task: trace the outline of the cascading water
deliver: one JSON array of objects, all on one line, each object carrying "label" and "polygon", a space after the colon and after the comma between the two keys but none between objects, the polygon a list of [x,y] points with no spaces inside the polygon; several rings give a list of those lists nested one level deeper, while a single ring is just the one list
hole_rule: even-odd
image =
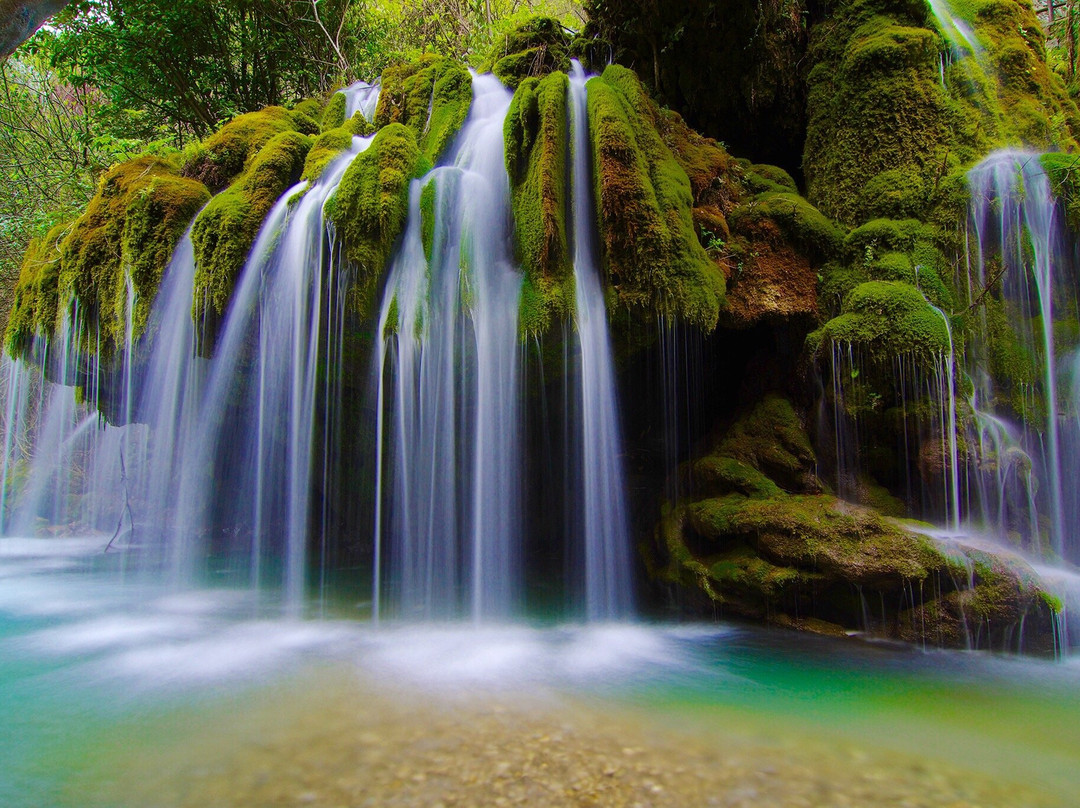
[{"label": "cascading water", "polygon": [[[126,344],[118,352],[115,372],[99,365],[100,350],[85,352],[85,329],[74,304],[54,345],[39,339],[33,364],[7,360],[2,500],[5,530],[28,535],[45,525],[109,535],[108,548],[134,567],[162,572],[178,586],[194,585],[208,572],[237,584],[280,591],[287,613],[300,613],[315,547],[324,576],[328,506],[313,508],[313,495],[331,483],[349,275],[323,211],[353,158],[371,141],[354,137],[352,148],[329,164],[316,182],[294,186],[271,208],[245,263],[215,334],[201,335],[192,320],[195,261],[190,233],[182,239],[164,276],[146,331],[137,341],[133,333],[134,287],[128,283]],[[404,618],[506,619],[524,609],[525,552],[537,533],[526,524],[527,411],[525,356],[518,320],[523,272],[514,263],[503,129],[512,94],[493,76],[474,76],[472,109],[452,148],[438,167],[413,183],[408,224],[390,263],[379,320],[374,362],[378,396],[374,615],[384,609]],[[573,250],[577,305],[572,325],[565,327],[567,406],[564,509],[569,555],[580,563],[572,599],[590,621],[629,617],[633,588],[615,378],[596,246],[583,70],[576,64],[569,84],[573,163]],[[357,85],[344,91],[351,109],[369,114],[378,89]]]},{"label": "cascading water", "polygon": [[345,120],[350,120],[358,111],[369,121],[373,120],[378,102],[380,89],[378,82],[371,84],[361,81],[355,83],[339,92],[346,97]]},{"label": "cascading water", "polygon": [[585,545],[585,591],[586,613],[589,619],[611,619],[628,616],[632,609],[632,577],[628,554],[629,538],[625,497],[626,487],[621,455],[621,434],[604,293],[602,289],[594,235],[595,229],[591,193],[585,72],[575,60],[570,78],[570,112],[572,137],[573,249],[577,332],[581,350],[581,465],[582,497],[578,505],[582,514]]},{"label": "cascading water", "polygon": [[[1061,558],[1075,558],[1079,510],[1067,515],[1061,475],[1079,467],[1080,456],[1065,449],[1071,420],[1060,417],[1066,403],[1059,395],[1059,365],[1053,325],[1060,301],[1076,297],[1070,252],[1048,179],[1037,154],[1008,150],[992,154],[969,173],[972,196],[970,219],[978,250],[969,280],[976,295],[1000,278],[1002,295],[1023,351],[1042,368],[1023,397],[1021,450],[1033,461],[1040,489],[1049,547]],[[987,407],[1001,396],[988,370],[990,358],[984,355],[989,339],[979,339],[973,347],[971,360],[975,399]],[[1036,551],[1041,543],[1038,534],[1031,537]]]},{"label": "cascading water", "polygon": [[[444,618],[465,613],[476,619],[508,617],[517,607],[520,583],[522,392],[517,318],[521,276],[512,263],[508,208],[509,185],[504,166],[503,123],[512,96],[494,76],[474,76],[471,111],[446,162],[412,185],[409,218],[401,246],[390,267],[377,332],[378,442],[377,545],[389,547],[388,578],[383,584],[381,551],[376,561],[376,610],[384,600],[395,614],[405,617]],[[424,190],[433,195],[430,261],[421,238],[424,213],[421,198]]]},{"label": "cascading water", "polygon": [[[5,437],[4,491],[17,466],[29,464],[26,481],[10,506],[7,533],[31,535],[37,522],[112,533],[111,549],[164,554],[169,574],[179,584],[194,582],[209,553],[221,555],[232,578],[265,583],[264,556],[282,559],[279,577],[289,610],[298,611],[303,600],[306,559],[321,318],[325,299],[323,283],[333,288],[337,264],[333,259],[321,208],[352,159],[368,141],[357,138],[351,151],[330,164],[317,184],[292,188],[270,212],[237,284],[211,360],[197,357],[192,309],[195,268],[190,234],[181,241],[165,274],[145,336],[136,346],[129,343],[120,367],[122,414],[119,427],[103,423],[96,411],[96,391],[88,404],[76,401],[75,384],[102,378],[95,358],[78,352],[78,323],[66,323],[60,338],[61,356],[41,361],[56,384],[37,379],[29,364],[6,362],[9,391]],[[31,385],[41,391],[37,403],[25,395]],[[279,547],[263,547],[272,535],[280,537]]]},{"label": "cascading water", "polygon": [[928,0],[932,11],[938,23],[939,29],[947,39],[953,51],[954,57],[961,58],[968,54],[980,58],[984,50],[973,29],[966,21],[953,13],[948,0]]},{"label": "cascading water", "polygon": [[[521,611],[524,549],[531,534],[523,519],[525,446],[524,369],[518,315],[522,275],[512,259],[503,130],[512,95],[492,76],[473,76],[473,107],[447,160],[412,186],[409,218],[402,243],[389,274],[381,308],[375,373],[378,412],[376,607],[404,617],[443,618],[469,614],[474,620],[501,619]],[[567,538],[583,565],[580,598],[588,620],[626,618],[632,609],[632,585],[620,432],[606,310],[597,264],[589,171],[584,71],[576,64],[570,83],[573,170],[574,266],[576,281],[576,362],[568,361],[567,481],[565,498]],[[430,216],[430,244],[424,244],[425,215]]]}]

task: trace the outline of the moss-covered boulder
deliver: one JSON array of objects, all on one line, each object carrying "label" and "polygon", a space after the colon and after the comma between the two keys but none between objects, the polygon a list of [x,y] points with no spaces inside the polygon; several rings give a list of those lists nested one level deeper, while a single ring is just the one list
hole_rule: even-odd
[{"label": "moss-covered boulder", "polygon": [[526,78],[517,89],[505,122],[506,162],[511,188],[514,222],[516,256],[524,271],[520,327],[523,334],[541,334],[551,326],[569,316],[573,305],[573,277],[568,245],[568,215],[570,204],[568,197],[568,81],[565,73],[555,72],[542,79]]},{"label": "moss-covered boulder", "polygon": [[348,100],[344,94],[340,92],[333,94],[323,110],[320,121],[320,126],[323,133],[342,127],[345,124]]},{"label": "moss-covered boulder", "polygon": [[[1054,601],[1023,561],[961,545],[943,547],[905,523],[885,518],[877,509],[845,502],[818,490],[813,473],[816,460],[799,414],[787,399],[770,394],[729,427],[709,454],[695,460],[682,471],[688,478],[687,499],[663,504],[650,559],[652,573],[658,581],[679,588],[684,604],[697,604],[705,612],[723,611],[795,628],[831,634],[861,632],[947,647],[1004,647],[1022,632],[1029,649],[1051,650]],[[887,494],[877,500],[888,505]]]},{"label": "moss-covered boulder", "polygon": [[657,132],[658,110],[631,71],[613,65],[588,83],[588,107],[604,267],[623,306],[640,307],[685,320],[707,331],[715,327],[724,298],[724,278],[699,242],[692,218],[693,200],[689,179]]},{"label": "moss-covered boulder", "polygon": [[51,228],[43,238],[32,240],[24,257],[14,291],[13,301],[5,336],[5,344],[11,355],[25,354],[35,336],[52,334],[56,328],[59,311],[59,280],[62,255],[61,244],[71,230],[71,223],[60,223]]},{"label": "moss-covered boulder", "polygon": [[195,221],[192,232],[196,264],[194,314],[197,318],[209,311],[219,315],[224,312],[236,280],[267,214],[285,191],[299,180],[312,142],[310,137],[294,131],[286,131],[268,140],[255,156],[237,181],[225,191],[215,196]]},{"label": "moss-covered boulder", "polygon": [[995,147],[1023,145],[1075,149],[1080,117],[1059,79],[1046,68],[1043,32],[1028,3],[1011,0],[973,0],[955,5],[983,46],[977,56],[946,60],[943,55],[951,46],[937,29],[927,4],[891,2],[887,0],[846,0],[811,31],[809,56],[814,66],[809,75],[809,117],[804,162],[809,200],[828,215],[853,225],[875,218],[913,218],[953,222],[962,214],[963,170]]},{"label": "moss-covered boulder", "polygon": [[113,167],[102,177],[96,194],[61,245],[62,256],[59,283],[61,299],[71,297],[78,301],[87,325],[100,324],[102,334],[114,345],[122,345],[125,339],[127,312],[126,277],[130,276],[134,286],[135,308],[132,313],[135,337],[143,330],[163,271],[175,246],[193,217],[210,198],[206,188],[199,183],[178,177],[168,163],[153,157],[144,157]]},{"label": "moss-covered boulder", "polygon": [[352,145],[353,133],[344,126],[325,131],[315,139],[310,150],[307,155],[302,173],[301,179],[313,184],[321,177],[328,164]]},{"label": "moss-covered boulder", "polygon": [[471,76],[463,65],[451,59],[428,54],[416,60],[389,68],[383,73],[379,100],[375,115],[375,127],[381,128],[393,123],[399,123],[411,129],[421,152],[429,162],[435,163],[466,118],[472,99]]},{"label": "moss-covered boulder", "polygon": [[898,356],[907,355],[925,363],[932,362],[935,357],[947,356],[952,348],[949,324],[944,313],[934,308],[920,291],[910,284],[898,281],[871,281],[857,285],[845,298],[842,313],[808,336],[808,344],[815,355],[834,345],[856,346],[862,350],[862,354],[874,361],[882,362]]},{"label": "moss-covered boulder", "polygon": [[412,129],[400,123],[392,123],[381,128],[368,147],[349,166],[338,189],[326,203],[326,213],[342,238],[346,257],[357,270],[356,297],[364,311],[372,305],[376,289],[396,241],[403,229],[408,216],[410,182],[430,170],[431,164],[421,149]]},{"label": "moss-covered boulder", "polygon": [[227,187],[243,172],[248,161],[254,158],[273,138],[286,132],[298,132],[308,135],[318,134],[319,126],[301,112],[290,111],[282,107],[271,106],[259,111],[240,115],[185,155],[185,161],[181,169],[181,175],[200,181],[214,192]]},{"label": "moss-covered boulder", "polygon": [[569,72],[572,41],[571,36],[557,20],[538,16],[522,24],[498,40],[484,68],[492,72],[509,87],[516,88],[525,78],[545,76],[556,71]]}]

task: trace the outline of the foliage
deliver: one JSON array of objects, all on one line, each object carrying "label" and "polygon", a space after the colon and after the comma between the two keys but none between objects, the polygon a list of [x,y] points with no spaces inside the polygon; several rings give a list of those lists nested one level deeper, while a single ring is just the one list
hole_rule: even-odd
[{"label": "foliage", "polygon": [[385,64],[373,51],[386,35],[386,24],[369,13],[368,4],[336,0],[246,0],[79,0],[57,18],[57,36],[44,38],[38,45],[48,50],[54,63],[72,78],[100,88],[117,110],[138,109],[146,112],[151,126],[171,126],[180,139],[189,132],[202,137],[226,119],[271,105],[331,90],[337,83],[357,77],[374,78]]}]

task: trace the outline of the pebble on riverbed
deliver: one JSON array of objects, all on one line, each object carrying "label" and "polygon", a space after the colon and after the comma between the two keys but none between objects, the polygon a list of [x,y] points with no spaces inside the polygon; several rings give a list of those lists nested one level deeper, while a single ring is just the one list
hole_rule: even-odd
[{"label": "pebble on riverbed", "polygon": [[135,751],[119,741],[97,761],[96,770],[107,773],[79,784],[79,803],[86,806],[88,793],[111,805],[223,808],[234,806],[361,808],[368,806],[417,806],[451,808],[478,806],[600,806],[607,808],[652,808],[656,806],[758,807],[893,806],[904,808],[974,808],[978,806],[1052,806],[1060,803],[1026,787],[883,751],[875,753],[821,740],[764,738],[741,727],[658,727],[656,717],[558,698],[462,697],[437,698],[336,680],[303,686],[299,692],[274,692],[237,711],[221,711],[183,732],[166,729],[161,741]]}]

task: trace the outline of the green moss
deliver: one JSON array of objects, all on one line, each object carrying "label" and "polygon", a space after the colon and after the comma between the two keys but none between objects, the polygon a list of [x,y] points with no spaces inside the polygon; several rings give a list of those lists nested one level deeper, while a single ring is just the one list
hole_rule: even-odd
[{"label": "green moss", "polygon": [[543,76],[556,71],[569,72],[571,36],[556,19],[537,17],[529,20],[505,36],[494,49],[485,66],[510,88],[516,88],[526,78]]},{"label": "green moss", "polygon": [[1080,155],[1054,152],[1043,154],[1040,159],[1043,167],[1050,180],[1054,194],[1062,202],[1069,227],[1074,233],[1080,233]]},{"label": "green moss", "polygon": [[933,227],[915,219],[896,220],[890,219],[874,219],[849,232],[845,242],[854,257],[868,257],[871,261],[876,254],[890,251],[912,253],[920,243],[933,242],[938,236]]},{"label": "green moss", "polygon": [[823,261],[840,254],[845,237],[838,227],[801,197],[793,193],[766,193],[758,196],[751,202],[733,210],[728,217],[729,224],[736,229],[758,219],[766,218],[776,223],[790,240],[813,258]]},{"label": "green moss", "polygon": [[789,490],[803,490],[816,462],[815,454],[800,418],[789,401],[779,396],[770,394],[766,396],[751,410],[732,425],[719,445],[717,454],[731,457],[750,467],[758,469]]},{"label": "green moss", "polygon": [[375,126],[380,129],[391,123],[401,123],[412,130],[421,152],[429,162],[435,162],[465,120],[472,98],[471,77],[465,67],[453,60],[428,54],[412,62],[388,68],[382,75],[382,87],[375,116]]},{"label": "green moss", "polygon": [[321,119],[321,129],[323,133],[340,128],[346,123],[347,99],[345,95],[339,92],[334,94],[329,101],[323,111]]},{"label": "green moss", "polygon": [[782,491],[775,483],[759,470],[732,457],[720,456],[710,456],[695,461],[692,465],[696,489],[716,495],[731,493],[736,493],[755,498],[765,498],[779,495]]},{"label": "green moss", "polygon": [[809,199],[826,214],[853,225],[875,217],[916,217],[952,225],[955,221],[956,175],[995,147],[1029,145],[1043,150],[1056,143],[1062,149],[1075,150],[1080,117],[1060,81],[1047,70],[1042,30],[1028,3],[1011,0],[972,0],[959,5],[985,49],[979,57],[955,60],[942,72],[941,53],[949,48],[921,4],[890,4],[879,0],[849,0],[836,8],[828,23],[813,27],[809,57],[815,62],[808,81],[810,118],[804,160]]},{"label": "green moss", "polygon": [[604,267],[621,303],[678,317],[708,331],[715,327],[724,298],[724,279],[699,242],[692,219],[693,199],[689,179],[657,132],[658,111],[632,72],[612,64],[601,77],[588,81],[588,106]]},{"label": "green moss", "polygon": [[327,166],[331,161],[351,146],[353,136],[350,131],[343,127],[326,130],[316,139],[307,155],[301,178],[309,182],[313,183],[319,179]]},{"label": "green moss", "polygon": [[63,223],[52,227],[43,238],[32,240],[25,254],[14,290],[13,300],[5,337],[5,343],[9,352],[17,357],[26,353],[35,335],[48,335],[53,333],[57,324],[59,308],[59,297],[58,292],[62,252],[61,243],[71,230],[71,223]]},{"label": "green moss", "polygon": [[189,155],[181,171],[182,175],[202,182],[214,192],[228,186],[244,169],[246,164],[275,136],[291,131],[317,132],[318,128],[305,116],[293,113],[281,107],[272,106],[257,112],[241,115],[223,127]]},{"label": "green moss", "polygon": [[855,584],[877,586],[905,580],[921,580],[945,566],[945,560],[926,538],[908,532],[888,522],[872,510],[843,503],[830,496],[784,496],[772,499],[750,499],[731,494],[722,498],[695,503],[688,508],[690,524],[703,537],[717,541],[740,537],[776,564],[815,569],[827,575]]},{"label": "green moss", "polygon": [[984,326],[983,331],[987,339],[986,349],[992,375],[996,383],[997,400],[995,404],[1011,409],[1017,415],[1023,417],[1030,404],[1028,398],[1041,376],[1041,363],[1021,339],[1016,319],[1012,318],[1004,303],[995,296],[986,296],[983,307]]},{"label": "green moss", "polygon": [[421,190],[420,202],[421,222],[421,238],[426,260],[430,263],[433,256],[435,225],[435,208],[437,189],[434,180],[429,180]]},{"label": "green moss", "polygon": [[903,281],[921,290],[931,302],[940,307],[951,308],[955,299],[951,287],[943,281],[939,274],[935,264],[917,264],[908,253],[888,252],[870,264],[869,271],[874,280]]},{"label": "green moss", "polygon": [[[179,241],[196,215],[210,200],[210,194],[201,183],[173,176],[157,176],[136,192],[127,208],[122,238],[124,260],[133,283],[134,293],[134,306],[132,314],[132,330],[135,338],[142,334],[149,320],[150,311],[164,272]],[[114,303],[117,313],[123,312],[126,304],[126,291],[123,284],[118,284],[115,291]]]},{"label": "green moss", "polygon": [[324,105],[319,99],[313,98],[307,98],[301,100],[292,107],[292,112],[296,115],[301,115],[305,118],[315,121],[321,119]]},{"label": "green moss", "polygon": [[126,276],[129,272],[135,285],[137,308],[135,314],[136,336],[144,324],[162,272],[177,242],[195,213],[209,196],[202,184],[177,177],[168,163],[153,157],[141,157],[112,168],[102,177],[96,194],[63,243],[59,287],[62,298],[72,297],[77,300],[89,329],[100,325],[101,336],[114,346],[123,345],[126,329]]},{"label": "green moss", "polygon": [[948,329],[943,316],[928,304],[919,290],[906,283],[889,281],[871,281],[858,286],[850,292],[844,302],[843,313],[809,336],[808,341],[813,351],[819,351],[827,344],[848,344],[862,347],[872,360],[880,362],[899,355],[911,355],[925,362],[948,351],[950,346]]},{"label": "green moss", "polygon": [[206,309],[223,313],[236,280],[266,215],[281,195],[298,180],[303,170],[305,159],[312,145],[311,138],[294,131],[288,131],[271,138],[254,158],[241,176],[230,188],[213,198],[196,220],[192,233],[196,265],[194,315],[199,318]]},{"label": "green moss", "polygon": [[798,584],[805,576],[797,569],[790,566],[777,566],[763,559],[748,547],[740,547],[709,559],[707,569],[709,577],[718,584],[721,595],[727,586],[750,590],[768,598],[777,597],[787,588]]},{"label": "green moss", "polygon": [[430,170],[430,164],[422,153],[412,130],[402,123],[385,125],[375,136],[370,146],[353,161],[345,173],[338,189],[326,204],[326,214],[341,236],[347,258],[357,269],[356,301],[361,310],[369,311],[377,285],[396,241],[407,220],[410,182]]},{"label": "green moss", "polygon": [[572,273],[566,218],[569,204],[567,184],[568,132],[567,105],[568,81],[565,74],[556,71],[542,79],[526,78],[515,93],[504,126],[506,163],[511,185],[516,256],[524,271],[526,282],[523,288],[521,325],[523,335],[544,333],[553,322],[571,314],[566,305],[573,301],[564,294],[566,282]]}]

